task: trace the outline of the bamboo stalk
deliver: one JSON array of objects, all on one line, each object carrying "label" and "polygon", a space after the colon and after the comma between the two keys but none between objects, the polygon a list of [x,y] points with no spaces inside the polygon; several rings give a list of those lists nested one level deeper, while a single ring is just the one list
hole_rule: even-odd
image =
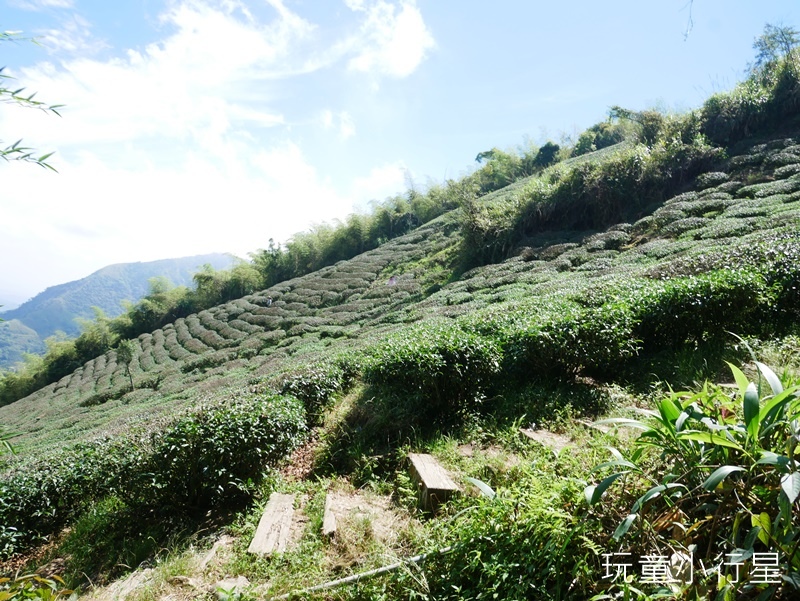
[{"label": "bamboo stalk", "polygon": [[431,555],[438,554],[444,554],[451,551],[454,547],[446,547],[440,550],[411,557],[407,559],[385,566],[325,583],[297,591],[292,592],[269,598],[269,601],[277,601],[286,600],[298,595],[303,595],[333,588],[346,584],[354,583],[367,578],[394,571],[405,565],[413,563],[418,563],[424,560]]}]

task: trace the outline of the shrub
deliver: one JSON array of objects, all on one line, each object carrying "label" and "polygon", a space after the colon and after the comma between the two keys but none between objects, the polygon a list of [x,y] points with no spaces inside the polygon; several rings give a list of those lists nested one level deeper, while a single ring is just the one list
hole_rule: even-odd
[{"label": "shrub", "polygon": [[609,304],[594,308],[566,307],[505,335],[506,359],[507,368],[520,379],[526,380],[535,375],[557,377],[573,376],[579,373],[607,378],[612,376],[629,359],[635,355],[638,349],[637,341],[633,335],[634,316],[627,306]]},{"label": "shrub", "polygon": [[337,363],[316,363],[305,368],[301,371],[285,378],[281,385],[281,393],[290,395],[302,401],[312,424],[319,421],[320,413],[333,399],[336,394],[342,391],[353,382],[351,374],[346,374],[344,369]]},{"label": "shrub", "polygon": [[582,544],[585,527],[577,516],[565,508],[573,503],[576,492],[569,479],[530,475],[492,499],[486,500],[462,516],[453,528],[452,552],[432,556],[425,563],[426,576],[432,598],[447,600],[517,599],[587,599],[591,584],[590,569],[594,553]]},{"label": "shrub", "polygon": [[159,509],[164,512],[177,511],[184,513],[197,514],[245,493],[247,482],[258,480],[266,465],[274,464],[298,444],[305,430],[304,412],[301,403],[292,397],[260,395],[248,399],[206,407],[178,420],[162,434],[157,434],[152,442],[152,450],[121,486],[120,495],[133,505]]},{"label": "shrub", "polygon": [[633,292],[627,300],[635,312],[637,324],[632,333],[635,338],[641,340],[646,349],[654,350],[681,345],[688,341],[697,341],[728,336],[727,331],[758,333],[768,325],[762,321],[771,313],[769,307],[774,304],[777,293],[758,272],[743,271],[720,271],[662,282],[649,284]]},{"label": "shrub", "polygon": [[291,397],[260,395],[195,410],[147,436],[106,437],[79,444],[8,472],[0,483],[0,547],[7,555],[21,550],[39,538],[56,532],[92,504],[114,492],[143,514],[159,510],[166,515],[196,515],[223,502],[229,503],[245,497],[248,481],[258,481],[265,467],[275,463],[299,443],[305,430],[304,413],[301,402]]},{"label": "shrub", "polygon": [[440,415],[474,409],[500,369],[501,352],[497,343],[492,339],[473,333],[466,332],[453,323],[442,321],[436,321],[413,327],[401,334],[392,335],[384,342],[371,349],[365,367],[365,379],[370,383],[397,391],[410,402],[409,408],[425,415]]}]

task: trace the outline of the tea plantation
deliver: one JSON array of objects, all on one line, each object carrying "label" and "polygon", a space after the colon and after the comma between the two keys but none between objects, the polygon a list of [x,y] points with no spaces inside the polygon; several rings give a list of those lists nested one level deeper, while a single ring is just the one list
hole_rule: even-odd
[{"label": "tea plantation", "polygon": [[[708,102],[697,112],[675,119],[639,113],[640,137],[568,160],[473,200],[363,254],[183,318],[134,339],[129,356],[113,350],[0,411],[17,455],[4,454],[0,487],[0,554],[26,560],[26,570],[63,556],[70,586],[107,583],[142,564],[164,567],[156,586],[135,593],[144,600],[174,594],[169,579],[188,570],[193,547],[211,546],[209,536],[226,531],[238,540],[215,570],[246,575],[254,585],[238,595],[267,598],[427,551],[428,561],[322,594],[319,598],[513,599],[714,598],[792,599],[800,589],[797,444],[800,290],[800,85],[788,67],[773,66],[760,85],[769,89],[769,101],[752,110],[741,90]],[[381,495],[402,518],[390,543],[367,523],[349,523],[345,537],[329,543],[318,534],[325,490],[335,487]],[[296,536],[296,548],[277,558],[252,558],[243,551],[258,519],[252,503],[265,501],[271,491],[300,493],[308,521]],[[653,553],[686,553],[712,567],[734,556],[752,568],[738,583],[722,568],[661,582],[607,578],[608,554],[630,553],[637,558]],[[477,478],[485,488],[463,484],[466,492],[431,517],[417,509],[403,462],[408,452],[433,452],[452,472]],[[519,428],[556,432],[574,441],[569,452],[537,447],[519,435]],[[643,436],[596,433],[580,424],[611,414]],[[767,554],[777,562],[769,580],[758,580],[755,561]]]}]

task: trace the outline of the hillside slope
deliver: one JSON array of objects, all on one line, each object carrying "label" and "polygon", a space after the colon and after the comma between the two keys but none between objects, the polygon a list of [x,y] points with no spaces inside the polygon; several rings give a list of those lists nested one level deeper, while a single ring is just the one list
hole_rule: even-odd
[{"label": "hillside slope", "polygon": [[[110,351],[62,380],[0,410],[0,419],[21,434],[17,442],[21,450],[41,449],[124,427],[132,420],[148,420],[223,392],[276,382],[314,362],[371,347],[391,333],[418,322],[513,313],[563,300],[586,304],[585,298],[623,282],[628,289],[658,278],[672,278],[732,265],[761,267],[777,248],[791,254],[797,246],[800,220],[800,142],[785,137],[747,147],[688,184],[686,191],[664,202],[660,208],[634,222],[615,225],[605,231],[543,231],[509,260],[476,268],[459,275],[454,271],[461,246],[458,211],[447,214],[406,235],[353,259],[186,318],[138,338],[131,369],[135,390],[130,392],[125,368]],[[484,204],[509,202],[527,183],[523,181],[483,199]]]},{"label": "hillside slope", "polygon": [[[204,264],[209,264],[216,269],[226,269],[234,263],[234,259],[227,254],[212,254],[144,262],[109,265],[81,279],[50,287],[23,303],[17,308],[0,313],[1,318],[8,321],[16,320],[28,328],[35,331],[39,338],[38,349],[43,349],[43,340],[60,330],[70,337],[79,335],[80,331],[76,318],[91,319],[95,316],[91,307],[98,307],[109,317],[115,317],[123,312],[122,301],[136,302],[149,292],[149,279],[156,277],[165,277],[176,286],[192,285],[192,275]],[[9,367],[15,363],[23,349],[17,348],[4,337],[0,342],[0,367]],[[13,359],[2,360],[6,354]]]}]

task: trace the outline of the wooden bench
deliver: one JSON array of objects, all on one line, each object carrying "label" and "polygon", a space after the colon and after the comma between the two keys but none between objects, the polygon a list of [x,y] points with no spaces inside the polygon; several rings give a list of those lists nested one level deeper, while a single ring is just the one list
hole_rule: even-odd
[{"label": "wooden bench", "polygon": [[249,553],[269,555],[273,553],[285,551],[289,538],[294,510],[294,495],[290,494],[272,493],[260,521],[252,541],[248,549]]},{"label": "wooden bench", "polygon": [[416,481],[421,492],[420,499],[421,507],[427,511],[434,511],[452,496],[458,492],[458,487],[441,465],[429,454],[412,454],[408,455],[411,465],[411,476]]}]

